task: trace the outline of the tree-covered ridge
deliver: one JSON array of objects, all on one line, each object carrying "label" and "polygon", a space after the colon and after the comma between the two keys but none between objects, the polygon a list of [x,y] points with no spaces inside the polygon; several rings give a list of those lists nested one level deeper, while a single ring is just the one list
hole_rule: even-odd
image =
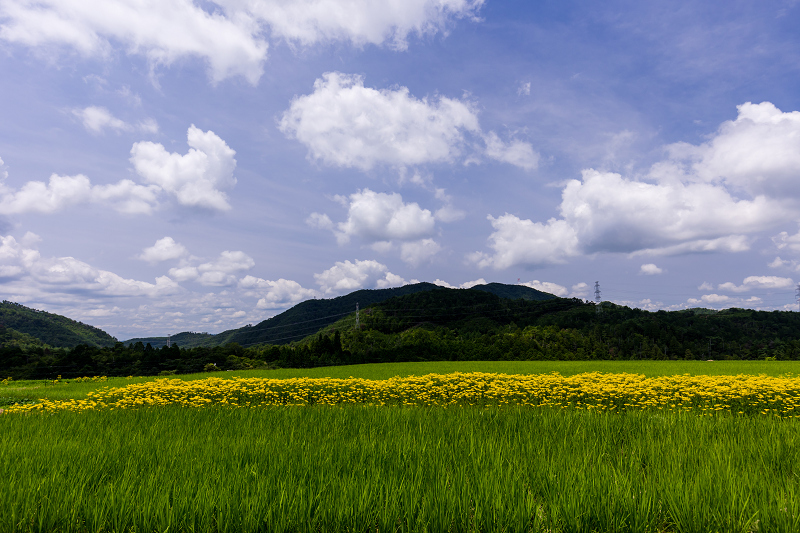
[{"label": "tree-covered ridge", "polygon": [[100,329],[60,315],[32,309],[17,303],[4,301],[0,305],[0,324],[6,327],[39,340],[46,345],[71,348],[81,344],[98,347],[110,347],[116,343],[117,339]]},{"label": "tree-covered ridge", "polygon": [[[234,342],[246,347],[265,343],[281,345],[300,341],[305,337],[329,326],[342,318],[354,312],[357,304],[363,309],[393,298],[436,290],[441,288],[433,283],[424,282],[393,288],[359,290],[346,295],[330,299],[314,299],[305,301],[271,318],[254,325],[225,331],[216,335],[186,332],[172,336],[172,341],[183,347],[218,346]],[[491,293],[505,298],[533,300],[543,300],[555,298],[553,295],[520,285],[508,285],[497,283],[473,286],[469,291]],[[125,344],[141,341],[145,344],[150,343],[155,349],[166,345],[167,337],[148,337],[127,340]]]},{"label": "tree-covered ridge", "polygon": [[486,291],[437,288],[411,293],[360,308],[357,327],[354,312],[295,343],[243,346],[236,342],[218,346],[184,347],[175,342],[171,348],[159,348],[140,342],[102,348],[81,345],[69,350],[35,346],[8,345],[0,347],[0,375],[22,378],[72,377],[86,375],[144,375],[242,369],[262,366],[305,367],[346,364],[438,360],[559,360],[646,359],[759,359],[800,360],[800,312],[737,310],[714,311],[706,309],[651,312],[605,303],[600,307],[578,299],[509,300]]}]

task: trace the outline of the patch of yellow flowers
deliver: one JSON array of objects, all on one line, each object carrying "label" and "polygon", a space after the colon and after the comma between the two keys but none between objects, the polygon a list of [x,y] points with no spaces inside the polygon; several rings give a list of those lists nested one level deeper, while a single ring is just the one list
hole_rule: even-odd
[{"label": "patch of yellow flowers", "polygon": [[231,379],[211,378],[194,380],[162,379],[115,388],[106,387],[88,395],[87,399],[59,400],[43,400],[35,404],[10,406],[6,412],[23,412],[100,409],[129,409],[173,405],[189,407],[258,407],[280,405],[340,405],[347,404],[441,406],[499,406],[510,405],[577,409],[613,412],[641,410],[694,411],[702,414],[729,413],[744,415],[772,415],[784,418],[800,418],[800,378],[741,375],[733,376],[697,376],[683,375],[648,378],[642,375],[625,373],[613,374],[594,372],[568,376],[558,374],[518,375],[479,373],[429,374],[423,376],[395,377],[387,380],[315,378],[272,379],[235,377]]}]

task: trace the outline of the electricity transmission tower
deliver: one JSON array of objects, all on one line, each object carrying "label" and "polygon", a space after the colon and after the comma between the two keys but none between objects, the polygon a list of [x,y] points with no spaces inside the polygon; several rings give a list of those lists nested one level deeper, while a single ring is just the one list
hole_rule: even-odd
[{"label": "electricity transmission tower", "polygon": [[356,329],[360,329],[359,310],[359,305],[360,304],[356,303],[356,314],[355,327]]},{"label": "electricity transmission tower", "polygon": [[797,286],[796,291],[796,300],[798,304],[800,311],[800,282]]},{"label": "electricity transmission tower", "polygon": [[596,310],[596,314],[600,314],[601,312],[601,292],[599,282],[600,281],[596,281],[594,287],[595,289],[594,294],[595,292]]}]

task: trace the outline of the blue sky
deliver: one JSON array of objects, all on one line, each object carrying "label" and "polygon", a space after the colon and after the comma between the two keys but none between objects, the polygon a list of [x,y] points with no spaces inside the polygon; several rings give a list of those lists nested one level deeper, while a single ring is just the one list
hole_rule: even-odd
[{"label": "blue sky", "polygon": [[481,282],[522,283],[563,296],[593,298],[593,283],[599,280],[604,299],[648,309],[721,308],[796,309],[795,288],[800,276],[800,69],[799,7],[796,2],[500,2],[489,0],[103,0],[0,0],[0,292],[3,298],[100,326],[119,338],[191,331],[215,332],[263,320],[303,300],[426,280],[457,287]]}]

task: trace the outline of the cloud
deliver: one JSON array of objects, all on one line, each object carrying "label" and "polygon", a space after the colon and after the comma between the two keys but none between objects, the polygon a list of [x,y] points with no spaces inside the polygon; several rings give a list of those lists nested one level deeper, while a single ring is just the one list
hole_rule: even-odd
[{"label": "cloud", "polygon": [[[406,49],[409,34],[428,35],[446,30],[449,20],[467,17],[474,19],[484,0],[297,0],[290,2],[267,0],[248,4],[255,17],[269,25],[273,36],[306,45],[327,41],[348,41],[357,46],[368,44],[380,45],[388,43],[391,47],[400,50]],[[229,5],[235,2],[224,2]]]},{"label": "cloud", "polygon": [[[668,255],[715,252],[740,252],[750,249],[755,234],[800,216],[800,124],[800,112],[783,113],[769,102],[759,104],[743,103],[736,120],[723,123],[709,142],[699,145],[680,143],[666,146],[667,158],[653,165],[648,174],[640,179],[626,178],[619,174],[588,169],[583,171],[581,180],[569,180],[562,191],[560,217],[541,223],[506,214],[498,218],[488,217],[494,229],[488,240],[493,253],[477,252],[468,256],[479,265],[500,268],[521,265],[532,267],[563,262],[575,256],[598,253],[625,253],[633,255]],[[781,233],[775,239],[777,247],[799,247],[800,237]]]},{"label": "cloud", "polygon": [[216,260],[201,264],[196,266],[188,265],[173,268],[169,270],[169,276],[177,282],[193,281],[205,286],[219,287],[236,285],[237,281],[237,274],[250,269],[255,265],[255,261],[242,251],[223,251]]},{"label": "cloud", "polygon": [[525,286],[561,297],[567,296],[569,292],[567,288],[558,284],[550,282],[542,282],[538,280],[535,280],[519,284]]},{"label": "cloud", "polygon": [[140,185],[130,180],[122,180],[116,184],[100,185],[92,185],[88,177],[80,174],[75,176],[60,176],[53,173],[48,183],[37,181],[28,182],[16,191],[0,183],[0,214],[9,215],[28,213],[38,213],[47,214],[56,212],[68,207],[86,203],[107,205],[122,213],[133,214],[150,214],[157,203],[160,187]]},{"label": "cloud", "polygon": [[289,307],[308,299],[318,297],[319,293],[312,289],[303,288],[300,284],[294,281],[281,278],[276,281],[272,281],[247,275],[239,281],[239,287],[245,289],[249,295],[253,295],[260,298],[255,306],[260,309],[281,309]]},{"label": "cloud", "polygon": [[334,225],[327,214],[313,213],[307,218],[306,223],[313,227],[332,231],[340,245],[348,243],[354,237],[369,245],[373,250],[385,253],[395,249],[395,242],[399,243],[401,259],[407,263],[416,266],[428,260],[441,250],[441,246],[430,237],[434,234],[436,219],[430,210],[421,208],[417,203],[405,203],[399,193],[377,193],[369,189],[362,189],[347,197],[337,197],[348,210],[347,220]]},{"label": "cloud", "polygon": [[190,148],[187,154],[183,155],[167,152],[163,145],[151,142],[139,142],[134,144],[131,150],[131,161],[136,171],[146,182],[156,185],[165,191],[174,195],[179,204],[189,207],[196,207],[214,210],[226,211],[231,209],[227,196],[221,189],[231,188],[237,183],[233,173],[236,167],[235,152],[222,139],[211,131],[204,132],[192,124],[187,131],[188,144]]},{"label": "cloud", "polygon": [[520,96],[529,96],[531,91],[531,82],[523,82],[525,83],[520,83],[519,88],[518,86],[517,94]]},{"label": "cloud", "polygon": [[377,193],[365,188],[349,196],[348,219],[337,225],[337,240],[341,243],[347,243],[351,237],[356,236],[367,242],[399,240],[403,241],[414,240],[430,236],[435,229],[435,219],[430,211],[422,208],[416,203],[404,203],[401,195],[397,193]]},{"label": "cloud", "polygon": [[755,104],[748,102],[737,107],[739,116],[734,120],[724,122],[709,142],[696,146],[685,143],[678,143],[668,147],[672,160],[688,166],[687,170],[693,179],[711,183],[723,183],[733,190],[745,192],[753,196],[762,195],[777,197],[787,195],[797,198],[800,192],[800,111],[784,113],[770,102]]},{"label": "cloud", "polygon": [[171,237],[167,236],[159,240],[151,247],[145,248],[138,257],[140,259],[150,263],[154,263],[181,258],[189,254],[187,250],[183,245],[175,242]]},{"label": "cloud", "polygon": [[8,177],[8,171],[3,168],[5,165],[1,157],[0,160],[0,182],[4,180]]},{"label": "cloud", "polygon": [[468,103],[443,97],[434,102],[414,98],[405,87],[379,90],[364,87],[363,78],[329,71],[315,82],[313,94],[294,98],[289,109],[283,114],[279,126],[282,132],[307,146],[311,157],[333,166],[352,167],[368,170],[379,164],[402,166],[451,161],[459,155],[465,131],[479,131],[477,115]]},{"label": "cloud", "polygon": [[703,183],[646,183],[623,178],[620,174],[585,170],[581,181],[571,179],[562,192],[561,219],[551,219],[545,224],[523,219],[507,213],[499,218],[488,217],[495,231],[489,236],[489,245],[494,251],[494,255],[480,254],[472,256],[480,266],[507,268],[514,265],[538,266],[563,262],[572,257],[600,252],[663,255],[705,252],[737,252],[749,249],[749,240],[745,235],[767,229],[792,217],[795,211],[786,201],[759,196],[751,200],[738,200],[722,187]]},{"label": "cloud", "polygon": [[262,74],[269,46],[265,36],[305,46],[323,42],[349,42],[356,46],[386,44],[398,50],[406,49],[408,36],[412,34],[423,36],[445,31],[452,19],[475,18],[484,0],[297,0],[290,2],[279,0],[214,0],[199,4],[188,0],[9,0],[0,4],[0,38],[45,53],[62,48],[73,50],[86,57],[110,58],[118,47],[133,55],[146,57],[152,68],[191,58],[203,60],[207,64],[209,77],[215,83],[232,76],[242,76],[254,85]]},{"label": "cloud", "polygon": [[445,193],[445,189],[439,188],[435,190],[435,197],[444,203],[444,205],[434,213],[436,219],[446,223],[454,222],[463,219],[467,214],[463,211],[455,208],[452,204],[452,198]]},{"label": "cloud", "polygon": [[657,275],[663,273],[663,269],[659,268],[656,264],[651,263],[641,265],[640,270],[640,274],[649,275]]},{"label": "cloud", "polygon": [[709,303],[712,304],[728,303],[732,301],[732,298],[728,296],[715,294],[710,294],[702,295],[700,299],[692,298],[688,299],[688,303],[693,304]]},{"label": "cloud", "polygon": [[507,268],[517,264],[534,265],[557,264],[566,262],[567,258],[579,255],[578,237],[574,229],[564,220],[551,219],[545,224],[520,219],[514,215],[506,214],[497,218],[487,216],[494,230],[488,240],[495,254],[491,255],[481,252],[474,253],[467,257],[481,268],[489,266],[499,269]]},{"label": "cloud", "polygon": [[132,129],[130,125],[112,115],[109,110],[104,107],[91,106],[81,109],[73,109],[72,114],[80,119],[87,130],[94,133],[101,133],[106,129],[110,129],[118,131],[129,131]]},{"label": "cloud", "polygon": [[487,157],[528,168],[535,168],[537,157],[530,145],[521,141],[504,144],[493,131],[483,137],[476,112],[470,102],[442,97],[431,100],[414,98],[406,87],[378,90],[364,86],[364,77],[329,71],[315,81],[313,94],[295,97],[279,123],[280,130],[289,137],[296,139],[308,148],[310,158],[332,166],[356,168],[366,171],[382,164],[398,168],[433,163],[452,163],[469,150],[467,135],[485,139]]},{"label": "cloud", "polygon": [[738,286],[731,282],[728,282],[718,285],[718,290],[734,292],[745,292],[756,289],[790,289],[794,288],[794,281],[790,278],[786,278],[775,276],[750,276],[745,278],[742,285]]},{"label": "cloud", "polygon": [[306,220],[306,224],[314,228],[319,229],[334,231],[335,233],[334,225],[330,218],[327,214],[321,214],[315,212],[310,215]]},{"label": "cloud", "polygon": [[792,265],[793,262],[781,259],[781,257],[780,256],[776,256],[774,260],[768,264],[768,267],[772,268],[776,268],[785,267],[791,265]]},{"label": "cloud", "polygon": [[106,130],[112,130],[117,132],[138,130],[147,133],[154,134],[158,133],[159,129],[158,123],[152,118],[148,118],[141,121],[135,126],[115,117],[106,107],[90,106],[85,108],[76,108],[71,110],[72,115],[80,119],[87,131],[97,134],[101,134]]},{"label": "cloud", "polygon": [[162,145],[149,142],[135,143],[131,150],[131,160],[137,172],[148,184],[142,185],[126,179],[112,184],[93,185],[86,175],[66,176],[52,174],[48,183],[37,181],[27,182],[17,191],[0,182],[0,215],[11,215],[27,213],[53,213],[72,206],[90,203],[108,206],[122,213],[131,214],[149,214],[157,207],[159,196],[164,192],[174,195],[180,205],[220,210],[230,210],[227,196],[221,189],[234,187],[236,180],[232,175],[236,166],[235,153],[225,142],[211,131],[203,132],[192,125],[188,131],[189,152],[185,155],[167,152]]},{"label": "cloud", "polygon": [[571,290],[572,291],[569,296],[575,298],[586,298],[588,294],[589,286],[585,282],[582,282],[572,285]]},{"label": "cloud", "polygon": [[712,293],[703,295],[699,298],[689,298],[686,302],[690,305],[702,305],[714,308],[721,308],[740,307],[751,308],[755,305],[762,303],[762,299],[756,296],[752,296],[746,299]]},{"label": "cloud", "polygon": [[385,265],[373,260],[367,260],[363,261],[357,260],[353,263],[347,260],[343,262],[336,262],[334,266],[319,274],[314,274],[315,279],[323,293],[327,295],[348,292],[364,288],[384,288],[403,285],[406,281],[399,276],[391,273]]},{"label": "cloud", "polygon": [[57,257],[43,258],[33,245],[39,240],[38,236],[29,233],[20,242],[11,236],[0,237],[0,275],[4,280],[4,290],[10,296],[23,295],[28,297],[52,294],[71,294],[73,299],[77,293],[83,298],[102,297],[160,297],[178,293],[181,289],[176,283],[166,276],[156,278],[155,283],[151,283],[124,278],[112,272],[96,268],[73,257]]},{"label": "cloud", "polygon": [[538,167],[539,154],[535,152],[530,144],[522,141],[516,140],[512,141],[508,144],[501,141],[497,134],[492,131],[487,134],[484,138],[486,145],[485,153],[487,157],[528,170],[532,170]]},{"label": "cloud", "polygon": [[117,45],[125,48],[128,54],[144,56],[152,66],[169,65],[177,60],[197,58],[207,61],[210,79],[216,82],[230,76],[242,75],[252,83],[256,83],[262,73],[268,47],[267,43],[258,36],[259,28],[256,20],[243,9],[222,15],[218,8],[209,13],[190,0],[44,0],[34,2],[30,0],[7,0],[0,8],[0,17],[4,22],[0,28],[0,39],[42,50],[63,47],[74,50],[86,57],[109,57]]},{"label": "cloud", "polygon": [[457,286],[452,285],[447,282],[437,278],[436,280],[431,283],[442,287],[454,289],[457,288],[464,289],[468,289],[479,285],[483,285],[487,284],[486,280],[482,278],[475,280],[465,282]]},{"label": "cloud", "polygon": [[790,236],[786,230],[771,238],[775,245],[780,250],[789,250],[795,252],[800,252],[800,232]]},{"label": "cloud", "polygon": [[406,242],[401,245],[401,252],[400,256],[402,260],[410,265],[415,267],[431,259],[442,249],[441,245],[432,239],[423,239],[418,241]]}]

